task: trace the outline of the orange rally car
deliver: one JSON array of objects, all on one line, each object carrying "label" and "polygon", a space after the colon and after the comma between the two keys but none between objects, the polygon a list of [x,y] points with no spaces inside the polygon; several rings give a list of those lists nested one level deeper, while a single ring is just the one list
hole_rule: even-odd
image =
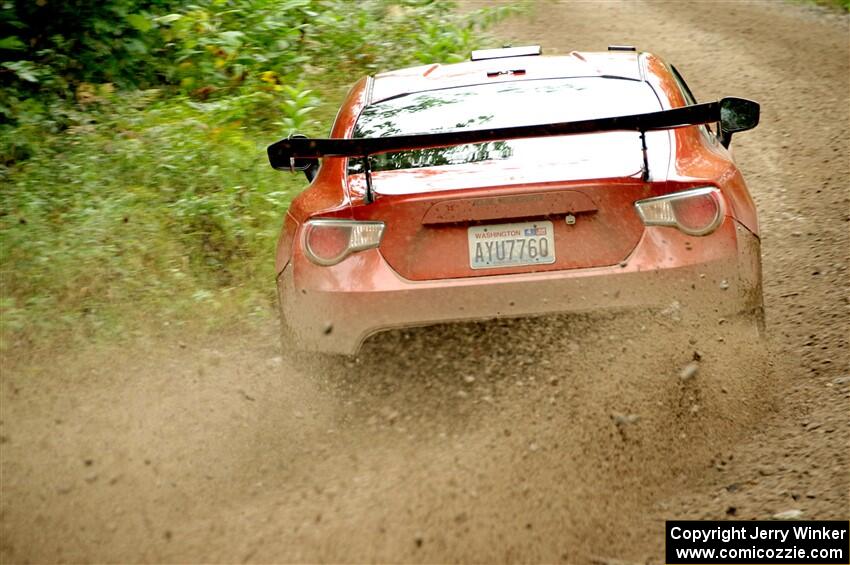
[{"label": "orange rally car", "polygon": [[476,51],[469,62],[404,69],[361,78],[352,88],[337,115],[329,140],[291,136],[268,147],[269,160],[275,169],[303,171],[312,184],[295,199],[286,215],[275,258],[284,340],[297,350],[355,354],[367,336],[383,330],[445,322],[604,309],[664,309],[673,305],[694,316],[742,316],[760,326],[763,315],[759,232],[755,206],[728,149],[732,134],[758,125],[759,104],[735,97],[698,105],[678,71],[654,55],[615,45],[606,52],[574,52],[564,56],[541,56],[539,46]]}]

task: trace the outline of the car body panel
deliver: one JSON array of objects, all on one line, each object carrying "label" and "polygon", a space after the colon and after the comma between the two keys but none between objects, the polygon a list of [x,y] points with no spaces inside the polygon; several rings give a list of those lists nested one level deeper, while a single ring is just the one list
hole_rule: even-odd
[{"label": "car body panel", "polygon": [[[356,219],[385,221],[387,225],[382,246],[382,255],[401,276],[411,280],[422,280],[496,275],[517,272],[515,267],[496,268],[485,271],[471,269],[466,253],[456,252],[467,245],[467,226],[472,225],[502,224],[507,220],[544,219],[554,222],[555,262],[548,265],[535,265],[534,271],[547,271],[612,265],[624,260],[640,239],[644,226],[632,209],[636,200],[657,195],[638,179],[622,178],[591,182],[556,183],[486,187],[462,191],[463,200],[476,202],[496,195],[519,197],[530,194],[562,193],[566,191],[585,197],[583,207],[592,206],[592,210],[582,211],[577,207],[556,215],[555,211],[538,209],[531,215],[517,217],[510,200],[505,201],[502,219],[493,218],[449,224],[429,225],[424,223],[426,215],[434,204],[449,205],[459,196],[430,193],[425,195],[379,198],[372,205],[358,208]],[[565,224],[565,213],[572,213],[576,219],[573,225]]]},{"label": "car body panel", "polygon": [[463,62],[447,65],[433,64],[381,73],[377,75],[369,104],[405,94],[430,90],[497,82],[509,82],[517,79],[532,80],[554,78],[611,76],[638,81],[642,79],[637,53],[631,52],[590,53],[573,52],[564,56],[531,56]]},{"label": "car body panel", "polygon": [[420,282],[408,281],[398,275],[375,249],[359,253],[325,271],[306,261],[296,261],[279,276],[278,285],[285,339],[302,350],[354,355],[367,337],[384,330],[437,323],[590,311],[675,310],[678,315],[714,320],[757,312],[761,307],[761,273],[758,238],[734,220],[727,218],[712,241],[683,234],[674,228],[648,228],[629,259],[621,265],[595,268]]}]

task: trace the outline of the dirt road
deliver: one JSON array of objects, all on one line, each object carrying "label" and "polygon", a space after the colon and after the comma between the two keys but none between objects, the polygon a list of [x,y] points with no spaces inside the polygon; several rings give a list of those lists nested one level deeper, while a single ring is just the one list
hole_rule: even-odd
[{"label": "dirt road", "polygon": [[[804,518],[848,518],[850,415],[848,272],[850,206],[848,18],[803,5],[774,2],[541,2],[533,15],[501,26],[504,38],[543,44],[548,50],[603,49],[610,43],[632,43],[676,63],[700,100],[735,94],[761,101],[764,120],[757,130],[737,136],[733,145],[761,212],[770,358],[767,363],[744,331],[736,342],[711,319],[699,333],[676,331],[677,319],[623,322],[609,317],[477,325],[395,334],[371,343],[358,362],[318,366],[312,376],[283,365],[276,346],[276,327],[216,336],[169,330],[117,346],[59,353],[46,360],[6,359],[2,375],[0,559],[4,562],[154,561],[257,562],[280,561],[434,561],[662,562],[664,518],[768,518],[779,511],[801,510]],[[693,383],[682,383],[677,374],[697,350],[703,367]],[[663,349],[650,325],[667,332]],[[515,340],[516,335],[540,336],[541,342]]]}]

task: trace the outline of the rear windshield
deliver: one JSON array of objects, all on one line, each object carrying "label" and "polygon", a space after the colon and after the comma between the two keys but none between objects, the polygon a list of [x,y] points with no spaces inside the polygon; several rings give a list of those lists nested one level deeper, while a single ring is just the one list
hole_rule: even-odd
[{"label": "rear windshield", "polygon": [[[585,77],[581,78],[534,80],[495,83],[421,92],[390,99],[365,107],[355,126],[353,137],[378,137],[539,124],[599,118],[656,111],[662,108],[650,85],[643,82],[613,78]],[[496,160],[522,160],[524,165],[545,164],[563,161],[565,150],[578,150],[584,154],[589,148],[588,144],[604,143],[609,154],[625,142],[630,148],[637,135],[628,131],[610,133],[490,142],[392,153],[372,156],[372,169],[376,171],[465,164]],[[363,172],[362,159],[350,159],[349,175]]]}]

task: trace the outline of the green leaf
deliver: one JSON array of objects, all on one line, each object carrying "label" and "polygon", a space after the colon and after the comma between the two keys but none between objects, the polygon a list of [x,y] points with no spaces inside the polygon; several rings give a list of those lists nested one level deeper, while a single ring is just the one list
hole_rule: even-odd
[{"label": "green leaf", "polygon": [[152,29],[153,25],[151,18],[145,15],[141,14],[131,14],[126,17],[127,23],[134,28],[140,32],[144,33]]},{"label": "green leaf", "polygon": [[17,37],[13,36],[10,36],[0,39],[0,49],[5,50],[10,50],[14,51],[25,50],[27,46]]},{"label": "green leaf", "polygon": [[245,34],[240,31],[225,31],[220,34],[220,37],[224,40],[225,44],[233,46],[237,46],[241,44],[241,39]]},{"label": "green leaf", "polygon": [[12,62],[3,63],[3,67],[12,70],[21,79],[25,81],[35,83],[39,82],[38,77],[38,69],[29,61],[16,61]]},{"label": "green leaf", "polygon": [[169,14],[167,15],[155,18],[155,22],[165,24],[170,24],[175,22],[184,17],[180,14]]}]

